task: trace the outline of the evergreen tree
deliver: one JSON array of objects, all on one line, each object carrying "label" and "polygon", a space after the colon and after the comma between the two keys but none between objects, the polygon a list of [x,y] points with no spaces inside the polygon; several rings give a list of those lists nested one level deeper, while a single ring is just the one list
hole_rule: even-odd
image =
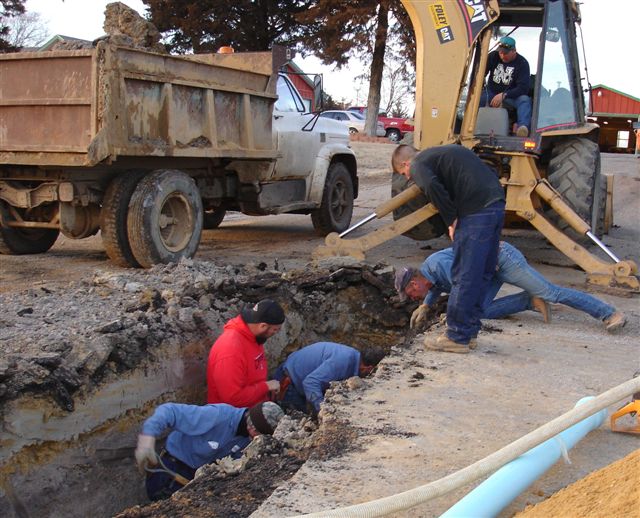
[{"label": "evergreen tree", "polygon": [[12,17],[20,15],[25,12],[24,4],[25,0],[0,0],[0,52],[10,52],[18,50],[15,46],[10,43],[8,38],[10,31],[8,20]]}]

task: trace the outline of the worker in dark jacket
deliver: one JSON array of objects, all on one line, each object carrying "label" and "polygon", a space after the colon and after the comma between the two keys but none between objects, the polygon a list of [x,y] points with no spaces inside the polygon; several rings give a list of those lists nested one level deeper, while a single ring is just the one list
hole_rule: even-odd
[{"label": "worker in dark jacket", "polygon": [[[284,413],[278,405],[272,402],[257,403],[251,408],[238,408],[225,404],[212,404],[203,406],[169,403],[158,406],[152,416],[146,420],[138,440],[135,456],[138,467],[141,472],[147,472],[146,487],[149,498],[154,501],[166,498],[193,479],[196,469],[203,465],[228,456],[239,458],[243,449],[248,445],[255,436],[262,434],[272,434]],[[155,442],[167,429],[172,430],[167,439],[165,449],[158,455],[155,449]]]},{"label": "worker in dark jacket", "polygon": [[383,352],[378,349],[370,349],[362,353],[353,347],[331,342],[318,342],[302,348],[288,356],[285,362],[280,365],[273,376],[281,381],[280,394],[282,406],[290,406],[304,412],[309,404],[317,414],[324,399],[324,394],[332,381],[342,381],[354,376],[364,376],[370,373],[374,367],[383,357]]},{"label": "worker in dark jacket", "polygon": [[394,171],[414,181],[439,211],[442,218],[449,227],[449,234],[453,242],[452,286],[447,309],[447,328],[445,334],[436,338],[427,335],[424,344],[426,349],[468,354],[470,341],[476,338],[481,326],[480,319],[483,313],[483,304],[497,264],[498,246],[504,219],[505,195],[496,173],[469,149],[459,145],[447,145],[430,148],[419,153],[411,146],[399,145],[392,155],[392,166]]}]

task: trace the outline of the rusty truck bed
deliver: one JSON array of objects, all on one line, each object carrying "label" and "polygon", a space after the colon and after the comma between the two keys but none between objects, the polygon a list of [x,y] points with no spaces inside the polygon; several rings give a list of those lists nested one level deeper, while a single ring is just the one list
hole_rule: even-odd
[{"label": "rusty truck bed", "polygon": [[163,55],[99,42],[96,48],[88,50],[0,54],[0,164],[29,165],[55,167],[89,167],[121,157],[156,156],[213,158],[218,157],[272,159],[276,157],[272,135],[272,105],[276,98],[271,66],[264,54],[260,57],[263,66],[234,66],[231,59],[225,63],[224,56],[192,57]]}]

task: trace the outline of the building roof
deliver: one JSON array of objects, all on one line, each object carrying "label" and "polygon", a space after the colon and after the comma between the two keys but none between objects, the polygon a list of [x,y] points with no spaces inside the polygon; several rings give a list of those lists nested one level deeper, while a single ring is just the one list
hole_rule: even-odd
[{"label": "building roof", "polygon": [[55,44],[59,42],[71,42],[84,44],[91,45],[91,41],[78,38],[61,35],[58,34],[53,36],[43,44],[36,49],[42,51],[46,51]]},{"label": "building roof", "polygon": [[599,88],[607,89],[620,95],[625,96],[635,101],[640,102],[640,98],[635,97],[630,94],[623,92],[607,86],[603,84],[599,84],[591,87],[592,90]]}]

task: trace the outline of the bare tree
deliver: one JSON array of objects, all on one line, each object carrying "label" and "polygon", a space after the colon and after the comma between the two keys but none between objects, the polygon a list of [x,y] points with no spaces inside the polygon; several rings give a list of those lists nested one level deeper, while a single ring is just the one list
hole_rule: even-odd
[{"label": "bare tree", "polygon": [[7,19],[6,24],[8,28],[8,33],[6,38],[11,46],[18,48],[31,47],[37,46],[45,42],[49,36],[48,28],[41,18],[40,14],[35,12],[28,12]]}]

